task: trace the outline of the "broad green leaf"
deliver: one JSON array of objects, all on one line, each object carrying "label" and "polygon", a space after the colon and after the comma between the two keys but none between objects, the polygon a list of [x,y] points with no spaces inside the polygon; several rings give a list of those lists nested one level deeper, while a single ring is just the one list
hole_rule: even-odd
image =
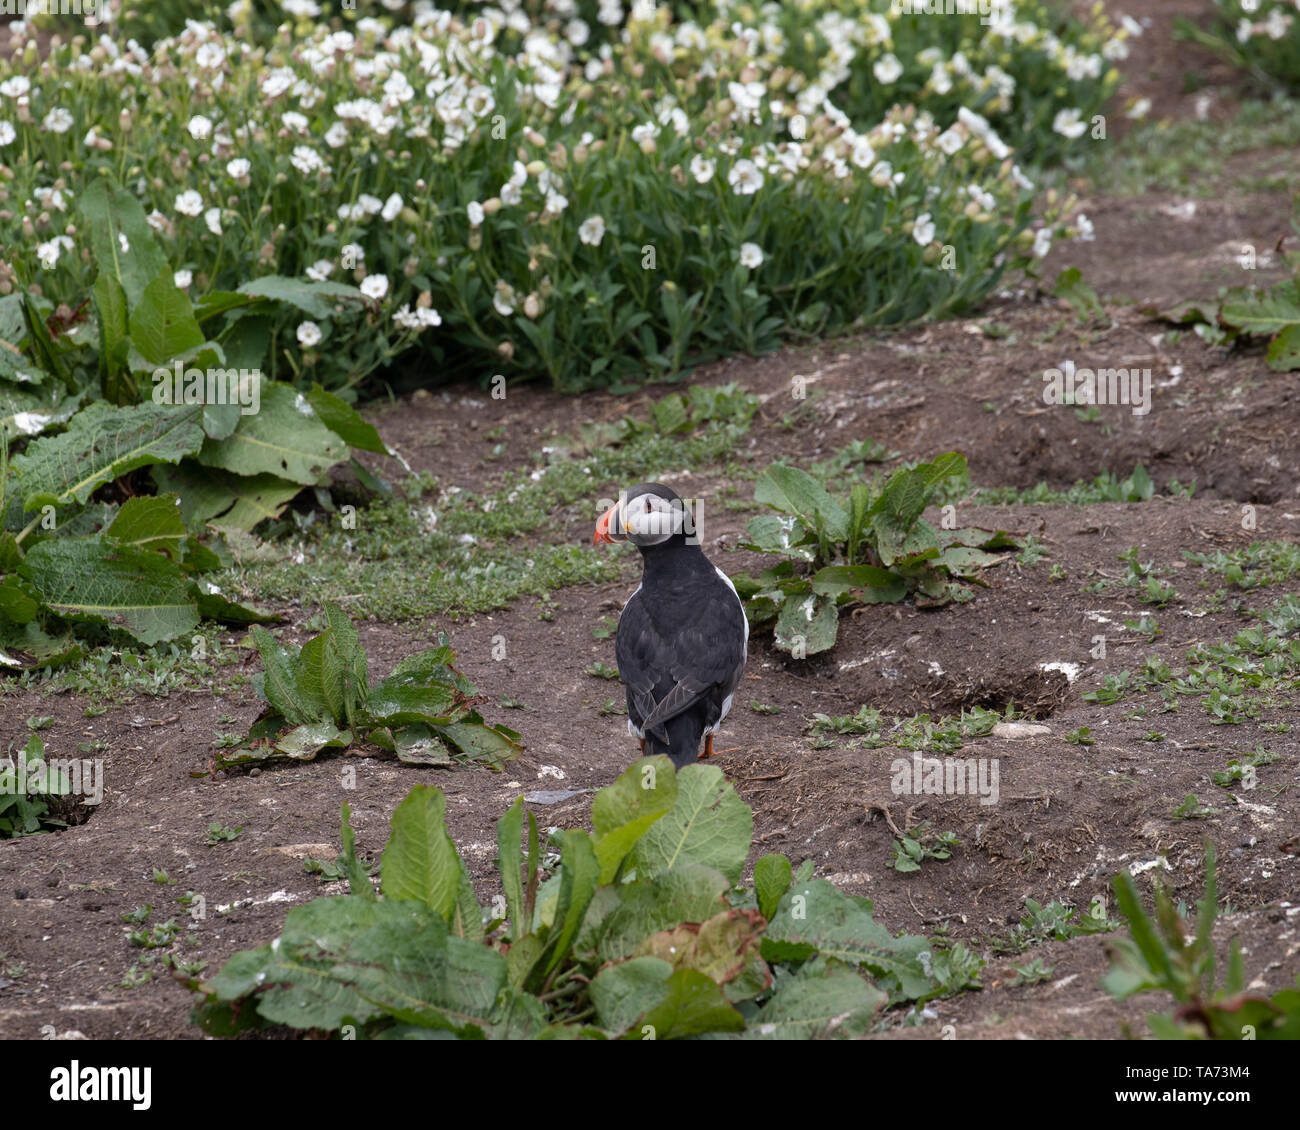
[{"label": "broad green leaf", "polygon": [[763,553],[775,553],[810,562],[815,558],[816,545],[802,545],[808,533],[797,517],[765,514],[752,519],[747,526],[748,540],[742,546]]},{"label": "broad green leaf", "polygon": [[745,1039],[790,1039],[807,1040],[832,1038],[847,1039],[860,1038],[871,1031],[876,1021],[876,1013],[887,1003],[887,996],[852,970],[838,963],[819,960],[806,965],[793,977],[785,981],[764,1006],[757,1020],[751,1023],[744,1034]]},{"label": "broad green leaf", "polygon": [[260,409],[256,414],[242,416],[235,432],[224,440],[207,439],[199,456],[200,463],[244,475],[267,474],[309,485],[321,483],[330,468],[347,456],[347,445],[319,420],[304,397],[289,386],[281,383],[263,382]]},{"label": "broad green leaf", "polygon": [[1289,371],[1300,369],[1300,324],[1294,324],[1283,329],[1270,343],[1267,353],[1267,362],[1270,368],[1280,371]]},{"label": "broad green leaf", "polygon": [[701,922],[726,909],[725,894],[730,884],[726,877],[712,868],[693,864],[667,871],[651,879],[639,879],[617,886],[618,904],[599,925],[592,939],[600,962],[621,960],[635,955],[645,939],[662,930],[673,928],[684,922]]},{"label": "broad green leaf", "polygon": [[130,337],[135,346],[150,363],[160,366],[174,357],[203,344],[204,336],[193,315],[191,302],[186,294],[175,286],[169,268],[164,267],[162,272],[148,284],[139,303],[134,303],[129,320]]},{"label": "broad green leaf", "polygon": [[608,965],[599,972],[590,985],[590,995],[602,1028],[617,1034],[625,1033],[645,1013],[667,998],[667,982],[673,971],[672,965],[655,957],[643,956]]},{"label": "broad green leaf", "polygon": [[642,1017],[637,1035],[645,1035],[648,1028],[656,1040],[681,1039],[713,1032],[739,1032],[745,1029],[745,1020],[726,999],[720,986],[706,975],[691,969],[678,969],[666,981],[667,996]]},{"label": "broad green leaf", "polygon": [[74,501],[85,503],[96,488],[136,468],[150,464],[173,463],[199,449],[204,437],[198,422],[202,406],[168,406],[149,403],[120,408],[96,400],[74,416],[66,432],[57,436],[40,437],[12,461],[19,475],[28,512],[47,504],[62,506]]},{"label": "broad green leaf", "polygon": [[364,714],[370,724],[388,726],[416,723],[443,724],[450,718],[455,710],[457,698],[454,688],[440,682],[430,682],[427,675],[413,672],[389,676],[372,687],[364,705]]},{"label": "broad green leaf", "polygon": [[177,562],[181,559],[181,543],[188,535],[175,494],[164,494],[156,496],[142,496],[130,499],[125,502],[107,531],[108,535],[136,548],[158,552]]},{"label": "broad green leaf", "polygon": [[757,911],[740,908],[734,908],[715,915],[701,923],[687,923],[659,932],[646,939],[640,947],[640,955],[657,957],[677,968],[689,968],[702,972],[721,986],[739,979],[753,964],[762,964],[762,979],[757,992],[770,985],[770,977],[759,953],[759,942],[765,922]]},{"label": "broad green leaf", "polygon": [[433,726],[434,731],[468,760],[480,762],[493,769],[498,769],[524,749],[517,733],[501,725],[487,726],[476,712],[470,712],[461,721]]},{"label": "broad green leaf", "polygon": [[271,275],[247,281],[238,287],[239,294],[268,298],[290,303],[314,318],[325,319],[332,317],[336,306],[344,299],[364,302],[364,298],[356,287],[340,283],[303,281],[295,278]]},{"label": "broad green leaf", "polygon": [[877,528],[890,527],[899,537],[908,532],[929,503],[937,487],[944,479],[963,474],[966,468],[966,459],[957,452],[949,452],[936,457],[932,462],[920,464],[914,468],[902,468],[890,476],[872,507],[871,514]]},{"label": "broad green leaf", "polygon": [[561,879],[559,899],[553,925],[547,938],[544,972],[549,973],[570,956],[571,949],[598,884],[599,867],[590,837],[583,830],[565,830],[558,835],[561,849]]},{"label": "broad green leaf", "polygon": [[104,397],[116,404],[130,403],[139,397],[134,378],[123,379],[127,364],[128,342],[128,313],[126,295],[116,278],[101,270],[92,289],[95,303],[99,333],[101,390]]},{"label": "broad green leaf", "polygon": [[523,799],[520,795],[499,820],[497,826],[497,852],[496,863],[506,901],[509,924],[509,937],[517,942],[527,931],[524,921],[524,889],[521,874],[523,811]]},{"label": "broad green leaf", "polygon": [[774,853],[763,856],[756,862],[754,870],[754,886],[759,910],[765,918],[770,920],[775,913],[779,903],[791,884],[793,874],[791,862],[782,854]]},{"label": "broad green leaf", "polygon": [[809,593],[804,596],[787,596],[778,616],[773,635],[777,646],[792,653],[797,659],[828,650],[835,645],[838,629],[838,612],[835,597]]},{"label": "broad green leaf", "polygon": [[633,848],[631,862],[641,879],[692,863],[716,869],[733,881],[738,881],[749,849],[753,828],[752,812],[716,766],[690,765],[676,774],[677,798],[673,808],[646,829]]},{"label": "broad green leaf", "polygon": [[1279,333],[1288,327],[1300,324],[1300,283],[1292,280],[1265,291],[1257,291],[1245,288],[1235,288],[1229,293],[1220,310],[1220,317],[1226,324],[1257,335],[1269,335]]},{"label": "broad green leaf", "polygon": [[304,698],[298,690],[297,679],[298,655],[283,648],[272,634],[261,627],[253,626],[248,633],[257,648],[263,664],[262,692],[268,703],[291,724],[299,725],[320,721],[320,717],[310,700]]},{"label": "broad green leaf", "polygon": [[[813,945],[820,954],[868,969],[895,1000],[912,1000],[928,996],[937,984],[926,972],[919,955],[930,951],[928,940],[921,936],[894,937],[858,902],[841,892],[826,880],[797,881],[781,900],[778,911],[769,923],[765,938],[775,942],[801,942]],[[771,960],[772,954],[765,944],[764,952]]]},{"label": "broad green leaf", "polygon": [[449,922],[455,910],[464,867],[445,827],[445,797],[440,789],[417,784],[395,810],[391,819],[391,833],[382,860],[382,891],[386,898],[418,901]]},{"label": "broad green leaf", "polygon": [[357,856],[355,848],[355,832],[351,824],[351,810],[347,802],[343,802],[341,808],[341,850],[338,859],[348,880],[350,893],[374,901],[377,896],[369,876]]},{"label": "broad green leaf", "polygon": [[307,399],[320,421],[351,447],[383,455],[392,454],[373,425],[363,419],[353,407],[337,396],[325,390],[317,383],[307,394]]},{"label": "broad green leaf", "polygon": [[[205,578],[199,578],[194,581],[199,611],[203,618],[234,624],[259,624],[280,622],[284,617],[277,613],[234,601],[224,596],[218,586]],[[189,568],[188,558],[185,567]]]},{"label": "broad green leaf", "polygon": [[346,748],[351,742],[352,735],[348,731],[339,729],[329,722],[319,722],[299,726],[287,732],[275,742],[275,749],[291,758],[298,760],[312,760],[322,750],[328,748]]},{"label": "broad green leaf", "polygon": [[428,726],[416,724],[397,728],[392,731],[395,752],[401,761],[408,764],[448,766],[455,764],[446,745]]},{"label": "broad green leaf", "polygon": [[153,467],[152,475],[160,491],[172,491],[181,497],[183,517],[188,521],[209,522],[250,532],[261,521],[279,516],[291,500],[303,489],[301,484],[288,481],[271,474],[244,476],[201,466],[187,460],[176,467],[161,465]]},{"label": "broad green leaf", "polygon": [[192,582],[161,554],[121,544],[101,535],[87,538],[51,538],[36,544],[25,557],[24,571],[52,610],[70,619],[101,623],[122,629],[148,645],[189,633],[200,622]]},{"label": "broad green leaf", "polygon": [[815,529],[820,519],[831,540],[842,541],[847,537],[848,515],[818,481],[804,471],[772,463],[759,477],[755,485],[755,501],[772,506],[786,513],[797,516],[806,528]]},{"label": "broad green leaf", "polygon": [[870,603],[891,603],[903,600],[906,594],[906,581],[889,570],[865,564],[841,566],[828,566],[818,571],[811,579],[813,592],[820,595],[838,596],[846,593],[863,592],[870,594]]},{"label": "broad green leaf", "polygon": [[115,186],[111,188],[104,179],[95,179],[81,197],[79,207],[86,224],[86,232],[99,272],[115,280],[124,292],[131,308],[139,304],[148,286],[168,265],[159,247],[140,203],[130,192]]},{"label": "broad green leaf", "polygon": [[0,584],[0,615],[15,625],[27,624],[35,619],[41,607],[42,601],[40,594],[18,576],[8,576]]},{"label": "broad green leaf", "polygon": [[325,607],[328,627],[302,647],[296,670],[297,687],[301,697],[312,704],[314,709],[331,716],[337,725],[351,728],[355,723],[357,707],[367,693],[366,656],[354,627],[344,612],[337,605],[329,604]]},{"label": "broad green leaf", "polygon": [[592,814],[596,856],[600,864],[600,883],[605,884],[614,880],[625,857],[645,831],[673,807],[677,800],[677,780],[671,762],[666,756],[640,759],[623,772],[613,784],[600,790],[593,799]]}]

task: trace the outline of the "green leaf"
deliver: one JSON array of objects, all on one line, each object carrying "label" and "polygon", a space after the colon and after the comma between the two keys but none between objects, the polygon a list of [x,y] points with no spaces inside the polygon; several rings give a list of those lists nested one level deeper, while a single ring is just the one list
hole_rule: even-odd
[{"label": "green leaf", "polygon": [[327,714],[338,726],[355,727],[358,706],[367,694],[367,660],[355,628],[341,608],[333,603],[324,607],[328,627],[303,646],[299,656],[295,674],[299,696],[319,713]]},{"label": "green leaf", "polygon": [[307,399],[320,421],[351,447],[383,455],[392,454],[373,425],[363,419],[355,409],[337,396],[324,390],[319,384],[314,384],[307,394]]},{"label": "green leaf", "polygon": [[0,387],[0,424],[6,439],[39,435],[51,427],[69,420],[80,406],[81,397],[65,397],[60,386],[52,384],[45,387],[26,385],[19,387],[3,383]]},{"label": "green leaf", "polygon": [[830,538],[840,542],[847,538],[848,516],[844,510],[812,476],[803,471],[780,464],[772,464],[759,476],[755,486],[754,500],[798,517],[806,528],[815,529],[820,521]]},{"label": "green leaf", "polygon": [[47,504],[62,506],[74,501],[84,504],[97,487],[139,467],[156,463],[173,463],[198,449],[204,438],[198,422],[201,407],[142,404],[118,409],[102,401],[94,401],[75,416],[64,434],[39,438],[12,461],[25,495],[25,509],[29,511]]},{"label": "green leaf", "polygon": [[673,808],[645,830],[633,848],[631,862],[640,877],[652,876],[689,863],[701,864],[718,870],[734,882],[738,881],[749,849],[753,828],[752,811],[739,797],[717,766],[689,765],[677,773],[677,798]]},{"label": "green leaf", "polygon": [[131,340],[143,356],[152,364],[160,366],[174,357],[202,345],[206,340],[194,317],[191,303],[187,295],[176,287],[169,268],[165,268],[149,283],[138,303],[134,303],[129,322]]},{"label": "green leaf", "polygon": [[826,651],[834,646],[838,630],[838,611],[835,597],[809,593],[805,595],[789,594],[781,608],[774,631],[774,638],[778,647],[800,658]]},{"label": "green leaf", "polygon": [[793,977],[786,980],[763,1008],[757,1021],[751,1023],[745,1033],[745,1039],[789,1039],[805,1040],[830,1038],[851,1039],[867,1035],[873,1029],[877,1011],[887,1003],[887,996],[850,969],[838,963],[819,960],[806,965]]},{"label": "green leaf", "polygon": [[317,722],[296,727],[280,737],[274,744],[275,749],[296,760],[312,760],[322,750],[328,748],[345,748],[351,744],[352,736],[349,731],[337,729],[331,722]]},{"label": "green leaf", "polygon": [[449,922],[455,910],[464,867],[445,827],[445,797],[440,789],[417,784],[395,810],[391,819],[391,833],[382,860],[382,892],[387,899],[419,901]]},{"label": "green leaf", "polygon": [[267,298],[290,303],[314,318],[327,319],[333,316],[334,308],[340,299],[346,299],[364,302],[364,298],[357,288],[349,285],[329,282],[312,282],[287,277],[271,275],[248,281],[238,287],[238,293],[246,295]]},{"label": "green leaf", "polygon": [[329,469],[347,456],[347,446],[317,418],[307,401],[289,385],[267,382],[262,387],[260,410],[255,414],[242,416],[235,432],[224,440],[207,439],[199,456],[200,463],[244,475],[266,474],[308,485],[322,483]]},{"label": "green leaf", "polygon": [[482,763],[493,769],[499,769],[523,749],[517,733],[501,725],[486,725],[476,712],[470,712],[465,718],[457,722],[438,725],[431,727],[435,732],[468,760]]},{"label": "green leaf", "polygon": [[105,398],[116,404],[132,403],[139,396],[134,379],[123,379],[127,365],[128,345],[128,313],[126,296],[119,282],[109,273],[100,271],[92,289],[96,310],[99,331],[101,392]]},{"label": "green leaf", "polygon": [[431,682],[428,674],[417,671],[409,671],[391,675],[371,688],[364,705],[364,716],[370,725],[391,726],[415,723],[444,724],[454,714],[457,698],[454,687],[441,682]]},{"label": "green leaf", "polygon": [[[394,750],[401,761],[408,764],[439,766],[449,766],[455,764],[446,745],[428,726],[417,724],[397,728],[392,731]],[[372,732],[371,740],[375,740]]]},{"label": "green leaf", "polygon": [[1219,310],[1221,319],[1226,324],[1256,335],[1268,335],[1280,333],[1288,327],[1300,324],[1300,283],[1289,281],[1266,291],[1257,291],[1244,288],[1233,288]]},{"label": "green leaf", "polygon": [[1279,371],[1289,371],[1300,369],[1300,323],[1285,327],[1270,343],[1267,353],[1267,362],[1270,368]]},{"label": "green leaf", "polygon": [[775,853],[763,856],[756,862],[754,870],[754,886],[759,909],[764,918],[771,920],[779,903],[791,884],[793,874],[791,862],[783,854]]},{"label": "green leaf", "polygon": [[173,493],[155,496],[143,496],[129,499],[124,503],[106,533],[122,542],[143,550],[159,552],[171,560],[179,562],[181,558],[181,542],[188,536],[181,514],[178,499]]},{"label": "green leaf", "polygon": [[647,829],[675,806],[678,794],[676,775],[668,758],[662,756],[640,759],[621,774],[613,784],[600,790],[593,799],[592,814],[596,856],[600,864],[600,884],[612,882],[617,875],[624,859]]},{"label": "green leaf", "polygon": [[602,1028],[620,1035],[629,1030],[640,1017],[664,1001],[668,996],[667,983],[673,972],[673,965],[656,957],[641,956],[606,966],[592,980],[589,991]]},{"label": "green leaf", "polygon": [[132,308],[140,302],[147,287],[167,266],[165,257],[159,248],[140,202],[129,192],[117,186],[110,188],[106,181],[97,178],[81,196],[79,209],[86,222],[86,232],[99,272],[114,280],[121,288]]},{"label": "green leaf", "polygon": [[258,650],[263,666],[262,692],[270,706],[290,724],[300,725],[322,720],[310,699],[304,698],[298,688],[297,677],[298,655],[283,648],[271,633],[254,625],[248,633]]},{"label": "green leaf", "polygon": [[52,610],[68,618],[106,624],[126,631],[145,644],[153,644],[186,634],[199,624],[199,615],[192,583],[175,565],[160,554],[142,550],[99,535],[87,538],[46,539],[31,548],[22,569]]},{"label": "green leaf", "polygon": [[566,830],[558,834],[561,851],[561,880],[558,904],[543,956],[545,973],[549,973],[570,956],[571,948],[598,885],[599,865],[589,836],[583,830]]},{"label": "green leaf", "polygon": [[201,466],[188,460],[175,467],[160,465],[153,467],[152,476],[160,491],[169,491],[180,495],[185,521],[210,522],[224,527],[250,531],[260,522],[279,516],[291,500],[303,489],[301,484],[288,481],[271,474],[244,476]]},{"label": "green leaf", "polygon": [[599,962],[616,961],[636,955],[645,939],[663,930],[674,928],[684,922],[702,922],[727,909],[725,894],[730,884],[726,877],[712,868],[692,864],[665,872],[651,879],[638,879],[616,887],[618,904],[598,926],[592,939]]},{"label": "green leaf", "polygon": [[889,570],[865,564],[841,566],[828,566],[818,571],[811,579],[813,592],[820,595],[837,596],[853,592],[860,592],[867,603],[894,603],[903,600],[906,594],[906,583],[904,579]]},{"label": "green leaf", "polygon": [[759,942],[765,923],[762,915],[751,909],[733,908],[715,915],[701,923],[685,923],[652,935],[642,943],[641,954],[658,957],[674,967],[696,969],[724,987],[724,992],[730,1000],[745,999],[766,991],[771,985],[771,976],[759,952]]},{"label": "green leaf", "polygon": [[934,980],[926,974],[919,955],[930,950],[928,940],[921,936],[894,937],[874,920],[870,912],[858,901],[842,893],[826,880],[796,881],[785,895],[766,932],[766,938],[774,942],[801,942],[813,945],[820,954],[867,968],[890,993],[891,999],[914,1000],[928,996],[936,987]]},{"label": "green leaf", "polygon": [[521,868],[523,813],[523,799],[520,795],[497,823],[497,849],[496,866],[501,877],[509,922],[509,937],[517,942],[529,930],[523,914],[524,898]]},{"label": "green leaf", "polygon": [[341,808],[341,850],[338,859],[348,880],[350,893],[374,901],[377,896],[369,876],[357,856],[355,848],[355,833],[351,823],[351,809],[347,803],[343,802]]},{"label": "green leaf", "polygon": [[642,1035],[647,1028],[652,1030],[654,1039],[660,1040],[685,1038],[712,1032],[739,1032],[745,1029],[745,1019],[727,1001],[720,986],[706,975],[691,969],[678,969],[666,981],[667,992],[663,1000],[644,1015],[639,1025]]}]

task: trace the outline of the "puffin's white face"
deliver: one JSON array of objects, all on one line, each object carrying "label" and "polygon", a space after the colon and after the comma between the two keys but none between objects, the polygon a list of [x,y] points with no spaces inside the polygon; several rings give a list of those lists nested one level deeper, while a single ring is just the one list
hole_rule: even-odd
[{"label": "puffin's white face", "polygon": [[619,507],[621,524],[628,540],[639,546],[654,546],[683,531],[685,523],[685,509],[681,502],[674,503],[655,494],[642,494],[629,499],[621,499]]}]

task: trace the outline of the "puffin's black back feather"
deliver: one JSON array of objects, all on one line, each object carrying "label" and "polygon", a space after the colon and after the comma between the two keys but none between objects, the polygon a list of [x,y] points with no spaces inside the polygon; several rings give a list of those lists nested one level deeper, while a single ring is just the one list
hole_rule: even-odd
[{"label": "puffin's black back feather", "polygon": [[630,725],[646,738],[648,753],[666,753],[679,768],[696,760],[704,734],[720,722],[740,680],[746,658],[747,622],[735,591],[698,547],[680,535],[661,544],[641,548],[644,564],[642,585],[629,600],[620,619],[615,645],[619,674],[627,686],[627,705]]}]

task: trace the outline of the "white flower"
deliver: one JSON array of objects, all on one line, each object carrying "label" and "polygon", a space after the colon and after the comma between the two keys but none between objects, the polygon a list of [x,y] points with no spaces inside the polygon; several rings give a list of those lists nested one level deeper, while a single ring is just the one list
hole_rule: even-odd
[{"label": "white flower", "polygon": [[876,80],[884,85],[891,85],[901,77],[904,68],[896,56],[888,52],[873,64],[873,72]]},{"label": "white flower", "polygon": [[384,203],[381,213],[381,217],[387,222],[392,222],[400,213],[404,205],[402,197],[397,193],[392,193]]},{"label": "white flower", "polygon": [[0,83],[0,94],[7,97],[18,98],[30,91],[30,80],[20,74]]},{"label": "white flower", "polygon": [[322,333],[319,325],[311,321],[304,321],[297,326],[296,336],[299,343],[306,348],[311,348],[320,342],[322,338]]},{"label": "white flower", "polygon": [[295,147],[289,161],[300,174],[307,175],[316,172],[324,167],[324,162],[317,152],[309,146],[300,145]]},{"label": "white flower", "polygon": [[203,210],[203,200],[199,193],[193,190],[188,190],[177,195],[174,201],[174,206],[177,212],[190,217],[197,217]]},{"label": "white flower", "polygon": [[362,193],[358,196],[357,203],[357,208],[366,216],[377,214],[383,210],[383,202],[373,195],[368,193]]},{"label": "white flower", "polygon": [[1029,179],[1020,169],[1018,165],[1012,165],[1012,178],[1022,190],[1031,191],[1035,188],[1034,182]]},{"label": "white flower", "polygon": [[1033,254],[1039,258],[1044,258],[1050,252],[1053,240],[1051,229],[1043,228],[1036,233],[1033,245]]},{"label": "white flower", "polygon": [[958,132],[951,128],[943,132],[937,139],[936,143],[941,150],[950,157],[961,149],[964,144],[964,137]]},{"label": "white flower", "polygon": [[736,195],[751,195],[757,192],[764,182],[764,177],[752,160],[742,159],[735,163],[728,175],[728,181]]},{"label": "white flower", "polygon": [[364,263],[365,255],[363,248],[358,243],[351,243],[344,246],[341,250],[342,262],[347,262]]},{"label": "white flower", "polygon": [[855,166],[864,169],[870,169],[875,162],[875,152],[865,138],[858,138],[854,144],[850,153],[850,159]]},{"label": "white flower", "polygon": [[235,158],[227,163],[226,170],[229,176],[236,179],[249,175],[251,168],[251,164],[246,158]]},{"label": "white flower", "polygon": [[568,207],[568,201],[566,197],[553,190],[547,193],[544,206],[544,212],[553,216],[557,216]]},{"label": "white flower", "polygon": [[281,120],[284,126],[293,133],[302,133],[306,131],[308,126],[308,120],[306,116],[296,111],[287,111],[281,115]]},{"label": "white flower", "polygon": [[307,276],[314,281],[325,281],[332,273],[334,269],[334,265],[329,259],[320,259],[310,267],[306,269]]},{"label": "white flower", "polygon": [[588,40],[590,33],[589,27],[583,19],[575,18],[565,26],[564,33],[570,44],[575,47],[582,47]]},{"label": "white flower", "polygon": [[485,214],[481,203],[477,201],[472,201],[467,206],[467,214],[472,228],[481,226],[485,218]]},{"label": "white flower", "polygon": [[413,311],[409,305],[404,305],[394,315],[394,322],[404,328],[420,331],[431,326],[438,326],[442,324],[442,319],[438,312],[432,308],[416,306]]},{"label": "white flower", "polygon": [[995,210],[996,206],[996,200],[992,194],[984,190],[979,185],[970,185],[967,191],[972,198],[982,210],[991,212]]},{"label": "white flower", "polygon": [[0,147],[8,146],[16,139],[16,131],[13,125],[9,121],[0,120]]},{"label": "white flower", "polygon": [[706,158],[697,153],[692,157],[689,165],[690,173],[697,183],[704,184],[713,178],[716,168],[716,159]]},{"label": "white flower", "polygon": [[742,266],[751,269],[755,269],[761,266],[764,260],[762,249],[756,244],[751,242],[746,242],[741,244],[739,251],[739,260]]},{"label": "white flower", "polygon": [[1075,223],[1079,230],[1078,240],[1088,242],[1095,240],[1095,232],[1094,225],[1085,214],[1081,213],[1077,217]]},{"label": "white flower", "polygon": [[65,109],[59,107],[50,111],[43,120],[43,127],[53,133],[62,134],[67,132],[73,124],[74,120],[73,115]]},{"label": "white flower", "polygon": [[512,181],[507,181],[502,187],[499,195],[503,204],[509,206],[514,206],[519,204],[522,199],[522,194],[520,188]]},{"label": "white flower", "polygon": [[60,252],[60,246],[56,239],[36,245],[36,253],[42,268],[46,270],[52,270],[56,266]]},{"label": "white flower", "polygon": [[220,220],[221,212],[219,208],[214,207],[205,211],[204,216],[205,223],[209,231],[216,236],[220,236],[223,234]]},{"label": "white flower", "polygon": [[1140,120],[1145,118],[1149,114],[1152,104],[1150,99],[1145,97],[1137,99],[1127,112],[1128,117],[1135,120]]},{"label": "white flower", "polygon": [[174,273],[173,280],[175,287],[180,290],[185,290],[189,288],[192,283],[192,272],[187,269],[181,269]]},{"label": "white flower", "polygon": [[603,238],[606,228],[603,218],[597,215],[590,217],[581,224],[578,230],[578,236],[582,243],[593,246],[598,246]]},{"label": "white flower", "polygon": [[387,295],[389,288],[389,281],[386,275],[374,274],[366,277],[360,284],[360,289],[363,295],[374,300],[380,300]]},{"label": "white flower", "polygon": [[1070,108],[1059,111],[1055,116],[1052,127],[1053,131],[1069,139],[1078,139],[1086,130],[1086,123],[1081,120],[1081,112],[1076,108]]},{"label": "white flower", "polygon": [[215,69],[220,67],[226,59],[226,50],[218,43],[210,40],[200,45],[194,55],[195,62],[201,69]]},{"label": "white flower", "polygon": [[515,310],[515,295],[513,289],[502,280],[498,280],[493,300],[494,307],[501,316],[506,317],[512,315]]},{"label": "white flower", "polygon": [[934,238],[936,229],[930,213],[926,212],[918,216],[915,222],[912,234],[914,239],[921,246],[926,248]]},{"label": "white flower", "polygon": [[213,124],[210,118],[200,114],[192,116],[188,124],[188,131],[194,140],[205,140],[211,136]]},{"label": "white flower", "polygon": [[341,122],[334,122],[324,135],[324,140],[327,145],[332,148],[339,148],[346,144],[348,137],[348,132],[346,126]]}]

